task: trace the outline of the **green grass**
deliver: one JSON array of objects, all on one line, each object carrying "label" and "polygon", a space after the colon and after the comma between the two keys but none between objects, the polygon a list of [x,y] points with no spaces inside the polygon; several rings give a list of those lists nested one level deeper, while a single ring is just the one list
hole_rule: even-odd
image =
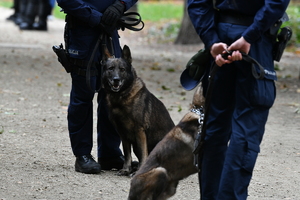
[{"label": "green grass", "polygon": [[150,21],[155,22],[163,20],[177,20],[181,21],[181,19],[183,15],[183,3],[175,3],[169,2],[155,3],[139,2],[138,5],[138,11],[141,15],[144,21]]}]

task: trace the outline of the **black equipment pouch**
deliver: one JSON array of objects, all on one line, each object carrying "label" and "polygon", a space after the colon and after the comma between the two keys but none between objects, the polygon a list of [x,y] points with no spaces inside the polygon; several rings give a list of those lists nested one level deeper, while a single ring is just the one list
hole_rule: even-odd
[{"label": "black equipment pouch", "polygon": [[65,69],[67,73],[73,72],[72,71],[72,66],[70,60],[69,62],[68,54],[66,50],[67,49],[64,49],[62,44],[58,45],[60,46],[54,45],[52,48],[53,50],[56,54],[58,58],[58,60],[62,65]]},{"label": "black equipment pouch", "polygon": [[267,32],[267,36],[269,36],[272,40],[274,44],[273,45],[273,53],[272,51],[273,56],[273,60],[279,62],[282,56],[288,42],[291,38],[292,34],[292,29],[289,27],[285,27],[281,28],[281,26],[283,23],[284,22],[289,21],[289,18],[286,12],[285,12],[283,16],[274,23]]},{"label": "black equipment pouch", "polygon": [[289,27],[283,27],[282,29],[281,27],[279,34],[278,34],[274,45],[273,52],[273,59],[278,62],[279,62],[282,56],[288,42],[291,38],[292,34],[292,29]]}]

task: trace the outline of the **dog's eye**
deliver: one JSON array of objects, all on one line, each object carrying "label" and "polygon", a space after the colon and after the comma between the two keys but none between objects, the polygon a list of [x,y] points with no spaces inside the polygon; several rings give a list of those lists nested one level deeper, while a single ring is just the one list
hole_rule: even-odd
[{"label": "dog's eye", "polygon": [[125,71],[125,68],[120,68],[120,71],[123,72]]},{"label": "dog's eye", "polygon": [[114,66],[110,66],[108,69],[108,70],[113,71],[115,67]]}]

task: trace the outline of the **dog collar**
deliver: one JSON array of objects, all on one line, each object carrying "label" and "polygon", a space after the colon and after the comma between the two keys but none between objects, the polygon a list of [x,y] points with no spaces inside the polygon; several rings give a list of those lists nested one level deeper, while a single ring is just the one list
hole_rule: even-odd
[{"label": "dog collar", "polygon": [[194,106],[190,111],[200,116],[198,120],[198,121],[201,127],[203,125],[204,117],[204,107],[202,106],[198,108]]}]

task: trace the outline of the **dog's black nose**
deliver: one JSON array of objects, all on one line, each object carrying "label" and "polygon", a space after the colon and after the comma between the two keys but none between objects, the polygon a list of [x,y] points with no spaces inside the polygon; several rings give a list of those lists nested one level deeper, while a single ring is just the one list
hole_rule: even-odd
[{"label": "dog's black nose", "polygon": [[114,77],[113,80],[115,82],[119,82],[120,80],[120,78],[118,77]]},{"label": "dog's black nose", "polygon": [[114,77],[113,80],[113,84],[114,86],[118,86],[120,83],[120,78],[118,77]]}]

